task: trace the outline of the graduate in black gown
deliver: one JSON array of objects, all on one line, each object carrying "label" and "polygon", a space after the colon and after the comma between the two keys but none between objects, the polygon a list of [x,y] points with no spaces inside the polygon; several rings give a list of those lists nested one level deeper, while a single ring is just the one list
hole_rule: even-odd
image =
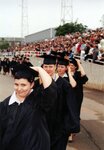
[{"label": "graduate in black gown", "polygon": [[[66,52],[58,52],[54,53],[55,56],[56,54],[57,58],[57,71],[58,75],[65,79],[69,82],[71,83],[69,84],[73,87],[77,86],[76,85],[76,82],[73,77],[71,73],[71,71],[69,65],[69,56],[67,55],[70,55]],[[52,53],[53,54],[53,50]]]},{"label": "graduate in black gown", "polygon": [[46,55],[44,56],[40,56],[44,58],[43,65],[42,65],[44,70],[52,77],[55,82],[57,86],[57,96],[58,96],[55,102],[53,107],[47,114],[47,121],[49,129],[51,140],[51,150],[66,150],[67,143],[70,132],[72,132],[73,128],[75,131],[75,126],[78,133],[79,132],[79,128],[77,128],[76,116],[75,115],[73,112],[73,107],[71,102],[73,101],[75,97],[70,84],[64,79],[57,74],[56,71],[56,57],[50,55]]},{"label": "graduate in black gown", "polygon": [[[80,127],[80,117],[81,107],[83,100],[83,86],[88,80],[88,78],[80,62],[80,60],[73,59],[75,58],[70,59],[69,66],[67,62],[69,61],[67,60],[66,59],[61,57],[61,58],[58,59],[58,64],[57,71],[58,69],[58,74],[70,82],[70,83],[73,88],[74,94],[76,98],[76,100],[71,102],[73,103],[75,107],[74,108],[74,112],[75,112],[77,116],[76,119],[77,117],[77,121],[79,124]],[[76,132],[73,129],[73,132],[71,132],[75,134],[70,134],[72,135],[69,137],[69,141],[72,141],[73,139],[73,135],[75,135]]]},{"label": "graduate in black gown", "polygon": [[72,58],[70,61],[70,62],[69,66],[74,79],[76,81],[76,85],[74,89],[74,92],[76,97],[77,103],[77,108],[79,120],[80,118],[81,107],[83,100],[83,86],[88,80],[88,78],[80,61],[81,60],[79,60]]},{"label": "graduate in black gown", "polygon": [[80,132],[80,124],[79,115],[77,107],[77,102],[78,104],[77,99],[74,89],[76,87],[77,83],[74,78],[72,72],[71,74],[71,70],[69,64],[69,59],[65,59],[64,57],[59,57],[58,60],[57,65],[57,69],[58,75],[62,77],[68,81],[72,87],[72,89],[74,93],[75,96],[74,101],[72,98],[71,104],[73,112],[74,115],[75,113],[77,125],[78,129],[76,131],[76,126],[74,131],[74,127],[72,131],[72,132],[69,137],[68,140],[70,142],[72,142],[74,138],[74,137],[79,130]]},{"label": "graduate in black gown", "polygon": [[57,63],[57,69],[58,75],[65,79],[70,83],[73,88],[76,86],[76,82],[73,77],[71,73],[71,71],[69,65],[69,60],[62,57],[59,57]]},{"label": "graduate in black gown", "polygon": [[[45,115],[46,115],[47,111],[49,111],[53,104],[53,101],[56,99],[57,95],[56,90],[56,86],[49,75],[47,74],[45,70],[40,67],[35,67],[29,68],[22,64],[23,65],[18,65],[15,67],[14,82],[14,91],[12,95],[8,97],[2,102],[0,104],[0,150],[50,150],[50,139]],[[42,91],[38,91],[34,88],[33,90],[34,82],[34,78],[37,74],[37,71],[43,83],[43,87],[44,87]]]}]

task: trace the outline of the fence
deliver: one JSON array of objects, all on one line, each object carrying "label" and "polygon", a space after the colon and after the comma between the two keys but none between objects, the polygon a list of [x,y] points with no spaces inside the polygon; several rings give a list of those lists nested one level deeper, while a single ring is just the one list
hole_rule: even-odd
[{"label": "fence", "polygon": [[104,64],[102,65],[101,65],[94,63],[90,62],[86,62],[82,61],[82,64],[87,75],[89,79],[87,84],[85,85],[86,87],[99,90],[104,91]]}]

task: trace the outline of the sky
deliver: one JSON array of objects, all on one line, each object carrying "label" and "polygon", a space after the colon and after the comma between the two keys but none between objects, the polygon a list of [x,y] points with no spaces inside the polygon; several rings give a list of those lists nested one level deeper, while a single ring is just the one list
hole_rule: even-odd
[{"label": "sky", "polygon": [[[22,17],[22,0],[0,0],[0,37],[21,37],[21,32],[23,26],[23,28],[24,34],[28,33],[29,34],[35,33],[40,31],[43,30],[54,27],[58,27],[60,25],[61,21],[61,0],[23,0],[25,1],[24,6],[24,17]],[[75,23],[76,19],[78,23],[82,23],[83,25],[87,25],[89,28],[94,29],[102,26],[101,21],[102,16],[104,15],[104,0],[72,0],[73,20]],[[21,25],[21,18],[23,18],[24,26]],[[69,4],[71,0],[66,0],[66,2],[69,1]]]}]

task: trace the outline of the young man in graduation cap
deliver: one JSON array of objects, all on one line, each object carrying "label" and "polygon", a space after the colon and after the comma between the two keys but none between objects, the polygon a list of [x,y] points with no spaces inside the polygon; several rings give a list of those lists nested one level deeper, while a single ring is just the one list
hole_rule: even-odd
[{"label": "young man in graduation cap", "polygon": [[[57,86],[57,96],[58,96],[56,100],[55,101],[53,108],[47,113],[47,121],[49,129],[49,131],[51,139],[51,150],[66,150],[67,143],[68,139],[70,133],[72,133],[72,130],[75,129],[76,124],[75,119],[76,116],[73,114],[72,105],[71,103],[74,98],[74,95],[72,91],[71,85],[64,79],[56,73],[56,67],[57,57],[52,55],[44,55],[40,57],[42,57],[44,58],[42,66],[45,71],[52,77],[55,82]],[[54,95],[53,96],[54,98]]]},{"label": "young man in graduation cap", "polygon": [[[54,82],[53,82],[51,78],[43,68],[39,67],[32,67],[30,68],[25,65],[21,64],[16,66],[15,65],[14,76],[14,91],[12,95],[8,97],[2,102],[0,104],[0,150],[50,150],[50,139],[47,126],[46,118],[45,116],[47,111],[51,109],[51,105],[53,102],[53,94],[55,100],[57,96],[56,90],[56,86]],[[34,83],[34,79],[37,75],[38,73],[43,83],[43,89],[42,91],[38,91],[34,88],[33,90]]]}]

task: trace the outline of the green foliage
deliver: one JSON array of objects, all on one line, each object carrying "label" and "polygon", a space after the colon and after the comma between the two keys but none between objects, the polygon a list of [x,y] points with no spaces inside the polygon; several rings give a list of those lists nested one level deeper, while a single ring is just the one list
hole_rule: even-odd
[{"label": "green foliage", "polygon": [[6,41],[5,40],[3,37],[2,40],[0,42],[0,50],[7,49],[9,48],[9,43]]},{"label": "green foliage", "polygon": [[87,28],[87,26],[82,24],[83,23],[79,23],[79,24],[76,22],[70,22],[72,23],[67,23],[61,26],[61,25],[55,29],[56,31],[56,36],[58,36],[63,35],[63,36],[69,33],[81,32],[81,33],[85,31]]}]

